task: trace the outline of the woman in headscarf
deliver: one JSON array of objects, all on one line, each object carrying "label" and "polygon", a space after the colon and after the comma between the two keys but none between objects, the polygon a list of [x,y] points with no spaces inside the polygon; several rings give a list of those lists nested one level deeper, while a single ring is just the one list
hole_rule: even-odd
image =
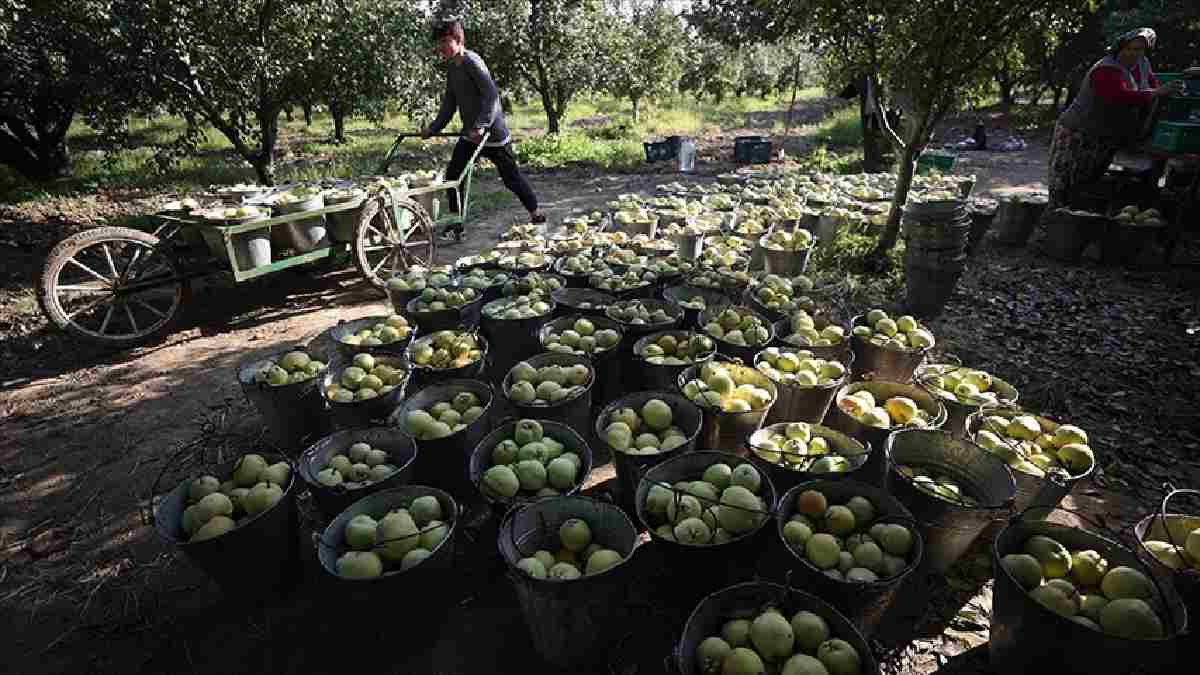
[{"label": "woman in headscarf", "polygon": [[1089,69],[1073,102],[1057,121],[1050,151],[1048,180],[1050,196],[1049,212],[1068,203],[1073,189],[1100,179],[1110,164],[1117,150],[1135,141],[1154,98],[1169,95],[1179,90],[1181,82],[1172,82],[1160,86],[1145,55],[1155,45],[1156,35],[1152,29],[1140,28],[1120,35],[1106,55]]}]

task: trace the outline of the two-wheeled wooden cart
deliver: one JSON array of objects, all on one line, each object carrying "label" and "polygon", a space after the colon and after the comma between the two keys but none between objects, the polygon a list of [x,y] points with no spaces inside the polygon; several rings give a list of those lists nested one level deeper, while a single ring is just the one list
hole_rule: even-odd
[{"label": "two-wheeled wooden cart", "polygon": [[[389,276],[413,266],[434,265],[438,227],[461,225],[466,218],[473,168],[488,136],[483,136],[459,179],[435,182],[425,186],[397,188],[387,184],[387,172],[403,140],[418,134],[401,134],[395,139],[376,176],[344,183],[340,186],[363,185],[377,177],[376,188],[359,199],[295,213],[262,217],[215,219],[197,211],[157,214],[153,231],[122,227],[99,227],[65,238],[50,252],[36,286],[41,309],[54,325],[80,338],[119,348],[152,341],[169,333],[177,323],[188,300],[192,279],[229,271],[238,283],[298,266],[343,261],[348,256],[367,282],[382,291]],[[328,227],[325,237],[306,244],[301,237],[284,237],[292,228],[340,214],[353,220],[340,238]],[[456,191],[461,209],[433,219],[421,202],[441,191]],[[268,192],[249,199],[247,205],[270,205],[270,197],[286,190],[263,188]],[[269,238],[271,247],[257,246]]]}]

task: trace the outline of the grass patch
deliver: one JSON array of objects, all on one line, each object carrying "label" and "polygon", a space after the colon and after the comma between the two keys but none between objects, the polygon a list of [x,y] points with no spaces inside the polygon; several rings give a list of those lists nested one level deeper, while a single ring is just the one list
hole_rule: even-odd
[{"label": "grass patch", "polygon": [[862,127],[860,115],[858,109],[854,107],[846,107],[836,111],[830,117],[820,124],[813,135],[813,139],[818,143],[830,146],[841,147],[861,145],[862,141]]},{"label": "grass patch", "polygon": [[879,274],[864,268],[864,260],[874,249],[878,240],[877,233],[852,232],[842,225],[832,241],[822,243],[813,250],[811,263],[815,269],[828,270],[840,270],[846,273],[849,283],[847,302],[852,306],[876,306],[889,302],[900,294],[904,287],[904,274],[902,262],[904,247],[902,240],[887,254],[885,270]]}]

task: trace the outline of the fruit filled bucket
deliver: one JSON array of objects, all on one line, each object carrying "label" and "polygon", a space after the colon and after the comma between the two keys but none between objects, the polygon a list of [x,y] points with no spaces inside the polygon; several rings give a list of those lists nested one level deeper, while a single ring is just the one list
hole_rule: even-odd
[{"label": "fruit filled bucket", "polygon": [[490,414],[495,393],[488,383],[476,380],[458,379],[432,384],[410,395],[388,420],[390,425],[401,429],[416,440],[418,454],[415,466],[416,480],[423,485],[430,485],[449,492],[464,507],[476,499],[476,492],[469,475],[470,453],[487,434],[491,424]]},{"label": "fruit filled bucket", "polygon": [[470,479],[485,500],[499,507],[507,507],[519,502],[574,494],[581,490],[593,466],[590,447],[581,435],[565,424],[545,419],[524,418],[500,424],[473,449],[470,463]]},{"label": "fruit filled bucket", "polygon": [[848,384],[839,389],[826,417],[826,422],[829,426],[877,449],[863,468],[861,480],[870,484],[883,487],[887,472],[887,462],[882,451],[883,445],[891,432],[908,427],[940,429],[946,418],[945,407],[927,391],[916,385],[875,380]]},{"label": "fruit filled bucket", "polygon": [[[1089,673],[1178,672],[1180,638],[1187,626],[1187,610],[1172,586],[1160,583],[1136,554],[1117,542],[1092,532],[1042,519],[1015,516],[995,538],[992,553],[995,579],[989,657],[996,672],[1014,673],[1035,668],[1044,672],[1085,672]],[[1043,519],[1049,509],[1037,509]]]},{"label": "fruit filled bucket", "polygon": [[560,422],[581,435],[589,435],[591,426],[592,390],[597,378],[596,368],[588,358],[572,354],[544,353],[517,363],[502,379],[501,388],[507,402],[519,417]]},{"label": "fruit filled bucket", "polygon": [[456,290],[452,270],[448,268],[437,268],[433,269],[422,266],[414,266],[394,275],[386,283],[385,290],[396,314],[407,314],[410,301],[421,299],[428,303],[436,301],[445,302],[450,291]]},{"label": "fruit filled bucket", "polygon": [[575,314],[581,314],[597,317],[605,317],[607,308],[616,302],[616,298],[610,294],[588,288],[564,288],[551,293],[551,298],[555,303],[557,317]]},{"label": "fruit filled bucket", "polygon": [[896,499],[879,488],[852,480],[815,480],[794,486],[779,501],[776,517],[777,535],[798,563],[792,565],[793,581],[827,599],[868,637],[875,632],[907,576],[920,565],[923,554],[923,541],[911,513]]},{"label": "fruit filled bucket", "polygon": [[773,324],[774,332],[773,346],[804,349],[812,352],[814,357],[829,360],[838,360],[848,365],[853,358],[848,332],[830,309],[815,308],[811,311],[799,310]]},{"label": "fruit filled bucket", "polygon": [[464,296],[469,293],[472,297],[459,303],[459,298],[452,297],[446,302],[440,301],[426,302],[422,296],[409,301],[403,313],[414,321],[420,328],[420,335],[426,335],[443,330],[464,330],[479,326],[483,296],[468,287],[461,291]]},{"label": "fruit filled bucket", "polygon": [[453,572],[460,507],[450,495],[440,490],[421,485],[403,485],[361,498],[338,515],[321,534],[317,552],[322,569],[335,579],[346,609],[359,608],[366,602],[379,602],[383,591],[402,591],[405,602],[433,615],[426,618],[439,624],[453,594],[445,592],[446,585],[453,583]]},{"label": "fruit filled bucket", "polygon": [[932,333],[910,316],[902,316],[894,320],[882,310],[874,309],[866,314],[854,317],[851,322],[851,347],[855,354],[853,379],[858,380],[870,378],[899,382],[908,382],[934,345],[935,340]]},{"label": "fruit filled bucket", "polygon": [[1019,396],[1017,389],[1007,382],[985,371],[966,368],[956,364],[925,364],[916,369],[913,381],[928,390],[941,401],[947,411],[947,420],[942,429],[958,435],[967,435],[967,418],[984,407],[1014,406]]},{"label": "fruit filled bucket", "polygon": [[590,663],[604,663],[608,651],[627,631],[632,615],[630,606],[633,568],[631,564],[639,536],[629,517],[613,504],[581,496],[566,496],[538,500],[512,509],[501,524],[497,543],[539,656],[559,668],[585,670]]},{"label": "fruit filled bucket", "polygon": [[853,624],[830,604],[816,596],[784,585],[764,582],[745,582],[717,591],[702,600],[688,618],[673,656],[680,675],[700,673],[754,673],[779,672],[788,674],[829,673],[867,675],[878,675],[880,670],[870,646]]},{"label": "fruit filled bucket", "polygon": [[618,349],[622,381],[632,381],[634,377],[633,347],[636,342],[646,335],[665,330],[678,328],[682,320],[682,310],[673,304],[659,300],[634,299],[615,302],[607,308],[606,316],[619,324],[625,336]]},{"label": "fruit filled bucket", "polygon": [[719,290],[704,288],[684,284],[668,287],[663,290],[663,296],[666,301],[672,303],[681,309],[683,313],[683,320],[682,327],[688,329],[700,329],[703,325],[699,321],[701,313],[710,307],[724,306],[732,304],[725,293]]},{"label": "fruit filled bucket", "polygon": [[247,400],[256,408],[266,425],[271,442],[277,447],[295,454],[321,436],[327,427],[327,419],[324,413],[324,402],[318,386],[327,365],[302,347],[295,349],[276,353],[264,358],[257,357],[243,362],[237,367],[237,379]]},{"label": "fruit filled bucket", "polygon": [[406,358],[413,373],[413,385],[419,387],[448,380],[477,378],[483,375],[488,358],[489,345],[487,340],[476,332],[447,330],[415,339],[406,350]]},{"label": "fruit filled bucket", "polygon": [[336,346],[339,354],[346,359],[352,359],[359,353],[367,353],[375,355],[403,355],[417,333],[417,327],[402,315],[394,314],[383,316],[375,316],[349,321],[342,321],[328,330],[330,339]]},{"label": "fruit filled bucket", "polygon": [[1169,511],[1170,501],[1180,495],[1189,494],[1194,496],[1200,494],[1197,490],[1176,490],[1172,489],[1165,496],[1157,512],[1144,518],[1135,525],[1134,533],[1138,541],[1137,553],[1163,583],[1173,584],[1188,609],[1191,616],[1200,611],[1200,516]]},{"label": "fruit filled bucket", "polygon": [[727,452],[695,451],[678,455],[648,469],[639,482],[636,501],[638,519],[662,551],[666,567],[671,570],[669,583],[673,588],[673,602],[686,606],[713,591],[754,575],[770,537],[769,528],[764,527],[771,519],[777,494],[769,476],[760,472],[750,460]]},{"label": "fruit filled bucket", "polygon": [[230,598],[252,598],[288,593],[302,572],[296,533],[298,522],[295,497],[296,477],[292,465],[284,456],[268,454],[249,454],[213,468],[209,474],[181,482],[174,490],[158,499],[154,509],[155,527],[161,536],[178,547],[190,561],[216,582]]},{"label": "fruit filled bucket", "polygon": [[522,295],[497,299],[484,306],[480,324],[481,331],[488,339],[490,347],[489,381],[500,381],[517,362],[539,353],[542,349],[539,337],[540,328],[552,317],[554,303],[536,295]]},{"label": "fruit filled bucket", "polygon": [[703,422],[703,416],[700,409],[690,401],[673,392],[661,391],[634,392],[617,399],[602,409],[596,420],[594,431],[597,437],[611,452],[616,473],[615,489],[617,502],[628,514],[636,514],[636,497],[639,483],[646,470],[674,456],[695,450]]},{"label": "fruit filled bucket", "polygon": [[345,429],[382,425],[403,400],[410,376],[408,362],[401,356],[376,356],[363,352],[350,359],[339,358],[330,364],[322,379],[321,390],[328,406],[330,418],[336,428]]},{"label": "fruit filled bucket", "polygon": [[699,315],[700,330],[716,341],[718,351],[725,357],[739,359],[744,363],[753,363],[756,354],[771,343],[774,338],[774,330],[769,320],[748,306],[742,305],[711,306]]},{"label": "fruit filled bucket", "polygon": [[892,432],[883,445],[889,467],[885,488],[911,511],[919,524],[924,541],[926,567],[934,574],[944,574],[961,556],[988,525],[1011,511],[1015,490],[1014,480],[1008,467],[1002,460],[964,439],[936,430],[910,429]]},{"label": "fruit filled bucket", "polygon": [[767,273],[789,276],[802,275],[806,270],[810,253],[817,242],[810,231],[803,229],[791,230],[776,230],[758,240],[758,246],[763,258],[764,268]]},{"label": "fruit filled bucket", "polygon": [[778,387],[778,395],[764,423],[798,422],[819,423],[824,419],[838,389],[848,381],[850,372],[848,366],[852,361],[852,354],[847,354],[850,358],[828,360],[818,357],[808,349],[769,347],[755,355],[754,364],[755,368],[766,375]]},{"label": "fruit filled bucket", "polygon": [[365,190],[356,189],[333,190],[325,195],[324,200],[326,208],[335,208],[340,207],[341,210],[334,211],[326,214],[329,227],[330,238],[335,242],[353,242],[358,224],[364,209],[363,208],[367,196]]},{"label": "fruit filled bucket", "polygon": [[716,355],[716,348],[712,338],[684,330],[668,330],[647,335],[638,340],[633,347],[633,365],[630,371],[636,376],[627,384],[641,390],[669,390],[676,386],[679,375],[689,366],[711,360]]},{"label": "fruit filled bucket", "polygon": [[740,452],[748,443],[749,437],[761,427],[778,395],[778,388],[762,372],[735,362],[714,360],[689,367],[681,373],[677,382],[678,390],[703,411],[704,422],[699,443],[702,447],[730,452]]},{"label": "fruit filled bucket", "polygon": [[552,320],[541,328],[539,338],[543,349],[549,352],[574,355],[586,357],[592,363],[596,379],[591,391],[591,402],[593,406],[602,405],[618,397],[626,388],[622,383],[619,362],[619,346],[623,338],[623,331],[619,323],[603,317],[574,314]]},{"label": "fruit filled bucket", "polygon": [[388,427],[340,430],[320,440],[304,452],[298,463],[299,472],[321,513],[328,517],[334,517],[362,497],[411,482],[414,473],[417,448],[414,440],[397,429]]},{"label": "fruit filled bucket", "polygon": [[1063,425],[1048,418],[1030,413],[1018,407],[989,407],[967,416],[965,436],[982,448],[996,455],[1012,469],[1016,488],[1014,508],[1021,511],[1034,506],[1057,507],[1078,482],[1092,475],[1096,462],[1085,431],[1072,425]]},{"label": "fruit filled bucket", "polygon": [[750,437],[748,454],[760,469],[770,475],[777,490],[787,490],[799,483],[818,479],[831,480],[849,479],[861,482],[872,450],[871,446],[825,426],[803,422],[776,423],[757,431]]},{"label": "fruit filled bucket", "polygon": [[456,282],[463,288],[471,288],[480,294],[485,305],[490,302],[501,297],[505,286],[511,279],[510,273],[499,269],[487,269],[480,267],[461,274]]}]

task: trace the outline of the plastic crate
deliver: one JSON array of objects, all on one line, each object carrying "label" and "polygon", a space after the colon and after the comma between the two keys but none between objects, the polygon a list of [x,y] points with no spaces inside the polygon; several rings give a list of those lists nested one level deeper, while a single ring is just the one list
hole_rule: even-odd
[{"label": "plastic crate", "polygon": [[662,141],[656,142],[643,142],[647,162],[668,161],[674,160],[678,155],[682,140],[682,136],[671,136]]},{"label": "plastic crate", "polygon": [[1185,78],[1182,73],[1155,73],[1156,78],[1161,85],[1173,81],[1182,80],[1185,84],[1185,89],[1180,97],[1200,97],[1200,78]]},{"label": "plastic crate", "polygon": [[1161,121],[1156,124],[1151,141],[1151,145],[1154,149],[1166,152],[1181,153],[1200,153],[1200,124]]},{"label": "plastic crate", "polygon": [[952,169],[957,159],[957,155],[952,153],[936,152],[927,151],[922,153],[917,160],[916,172],[919,174],[925,174],[935,169],[942,173]]},{"label": "plastic crate", "polygon": [[734,150],[734,159],[736,163],[751,164],[762,164],[771,162],[772,148],[772,143],[764,137],[758,136],[743,136],[735,139]]}]

